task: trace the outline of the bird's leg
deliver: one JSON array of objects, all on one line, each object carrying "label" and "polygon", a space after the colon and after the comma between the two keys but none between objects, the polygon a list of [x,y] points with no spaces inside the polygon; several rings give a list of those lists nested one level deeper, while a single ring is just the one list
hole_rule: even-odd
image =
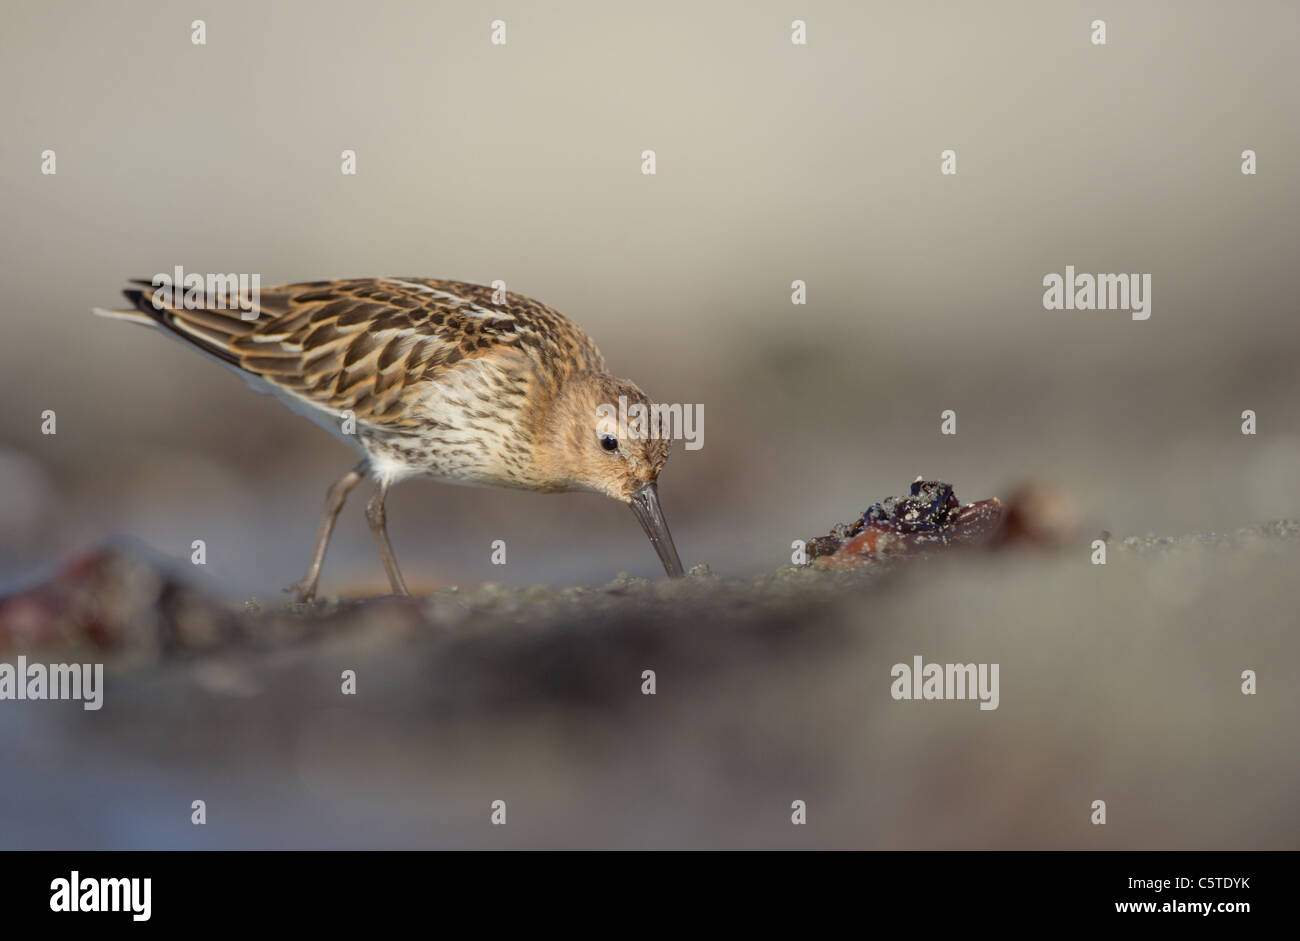
[{"label": "bird's leg", "polygon": [[367,504],[366,515],[381,556],[393,593],[397,595],[410,596],[402,577],[386,531],[386,517],[384,505],[390,483],[385,480],[380,482],[378,490]]},{"label": "bird's leg", "polygon": [[364,476],[365,463],[363,462],[334,483],[328,490],[323,514],[319,525],[312,558],[307,573],[303,579],[285,590],[298,592],[298,601],[302,603],[309,602],[314,598],[327,547],[337,518],[349,493]]}]

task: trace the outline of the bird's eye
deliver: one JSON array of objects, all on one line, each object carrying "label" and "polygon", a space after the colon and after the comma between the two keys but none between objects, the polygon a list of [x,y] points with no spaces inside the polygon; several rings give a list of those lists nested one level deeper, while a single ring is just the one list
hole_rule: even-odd
[{"label": "bird's eye", "polygon": [[615,451],[618,447],[618,440],[615,436],[608,434],[602,434],[600,437],[600,443],[603,449],[610,452]]}]

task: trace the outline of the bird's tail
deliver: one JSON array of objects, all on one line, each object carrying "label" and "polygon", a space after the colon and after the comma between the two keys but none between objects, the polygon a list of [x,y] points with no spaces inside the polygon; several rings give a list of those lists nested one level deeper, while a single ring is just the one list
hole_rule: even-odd
[{"label": "bird's tail", "polygon": [[238,366],[238,359],[230,350],[228,345],[230,338],[252,329],[252,322],[240,319],[238,311],[209,311],[203,309],[192,311],[154,304],[154,285],[149,281],[134,278],[131,282],[135,286],[123,290],[123,294],[134,306],[133,310],[93,308],[95,314],[108,318],[161,327],[166,331],[225,362]]},{"label": "bird's tail", "polygon": [[133,305],[132,309],[123,309],[98,307],[92,308],[92,312],[98,316],[154,326],[163,324],[161,313],[155,309],[151,303],[141,303],[150,300],[146,290],[152,288],[152,282],[132,278],[131,284],[140,286],[124,290],[123,294]]},{"label": "bird's tail", "polygon": [[152,326],[156,323],[153,319],[137,310],[126,310],[95,307],[91,311],[97,315],[105,318],[122,320]]}]

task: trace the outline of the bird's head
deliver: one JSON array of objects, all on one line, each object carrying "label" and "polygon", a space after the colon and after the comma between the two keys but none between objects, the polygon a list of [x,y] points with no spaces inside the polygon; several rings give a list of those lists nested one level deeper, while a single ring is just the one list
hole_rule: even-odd
[{"label": "bird's head", "polygon": [[645,394],[632,382],[584,371],[570,376],[561,386],[540,422],[539,459],[544,468],[543,474],[556,490],[586,490],[600,493],[630,506],[649,538],[669,576],[680,576],[684,572],[659,503],[657,479],[669,455],[668,430]]}]

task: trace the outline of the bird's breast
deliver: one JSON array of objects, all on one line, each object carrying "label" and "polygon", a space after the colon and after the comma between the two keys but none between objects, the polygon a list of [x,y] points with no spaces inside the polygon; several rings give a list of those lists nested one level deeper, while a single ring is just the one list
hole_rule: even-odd
[{"label": "bird's breast", "polygon": [[406,398],[401,426],[368,425],[361,432],[362,444],[376,473],[394,478],[417,476],[461,485],[518,487],[531,490],[537,434],[529,404],[533,383],[517,370],[480,361],[412,386]]}]

